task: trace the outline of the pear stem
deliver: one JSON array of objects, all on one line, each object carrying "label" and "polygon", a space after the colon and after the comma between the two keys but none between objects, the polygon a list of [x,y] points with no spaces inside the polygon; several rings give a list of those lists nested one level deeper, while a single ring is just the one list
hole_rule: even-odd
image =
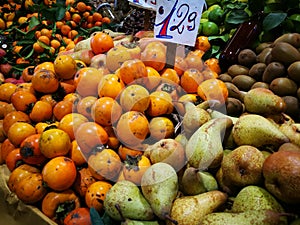
[{"label": "pear stem", "polygon": [[119,204],[115,204],[115,207],[119,213],[121,218],[121,221],[124,222],[126,221],[125,217],[123,215]]},{"label": "pear stem", "polygon": [[178,222],[175,220],[171,218],[169,214],[166,214],[164,215],[165,219],[166,219],[172,222],[173,224],[178,225]]}]

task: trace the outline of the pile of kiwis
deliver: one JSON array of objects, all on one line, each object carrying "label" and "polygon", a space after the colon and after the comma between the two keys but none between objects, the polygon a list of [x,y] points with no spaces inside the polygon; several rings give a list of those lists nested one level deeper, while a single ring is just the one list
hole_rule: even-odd
[{"label": "pile of kiwis", "polygon": [[253,88],[262,87],[269,89],[277,95],[282,97],[286,103],[286,109],[285,113],[293,118],[296,122],[300,121],[300,33],[285,33],[272,42],[261,43],[254,49],[245,49],[241,50],[238,56],[238,63],[231,65],[226,72],[220,74],[219,78],[226,83],[229,91],[229,98],[227,104],[227,114],[235,116],[240,115],[244,111],[241,92],[246,92]]}]

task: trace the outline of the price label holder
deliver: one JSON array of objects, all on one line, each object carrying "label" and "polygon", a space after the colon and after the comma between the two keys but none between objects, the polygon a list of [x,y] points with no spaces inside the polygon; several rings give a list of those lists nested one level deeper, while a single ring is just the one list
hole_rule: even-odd
[{"label": "price label holder", "polygon": [[162,42],[166,43],[167,47],[167,67],[174,66],[177,46],[178,44],[181,45],[194,46],[196,41],[197,36],[203,9],[206,5],[205,0],[137,0],[128,0],[130,4],[134,5],[138,7],[150,10],[156,10],[156,15],[154,29],[154,37]]}]

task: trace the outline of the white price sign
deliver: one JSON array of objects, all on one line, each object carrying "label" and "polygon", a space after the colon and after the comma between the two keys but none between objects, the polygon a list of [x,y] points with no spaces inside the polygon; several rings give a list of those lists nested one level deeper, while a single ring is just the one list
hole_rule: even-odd
[{"label": "white price sign", "polygon": [[180,44],[191,46],[194,46],[197,37],[198,31],[199,26],[203,8],[205,4],[205,0],[158,0],[156,3],[156,16],[154,30],[154,34],[155,38],[164,41]]},{"label": "white price sign", "polygon": [[128,0],[128,2],[132,5],[137,6],[137,7],[155,11],[156,9],[157,0]]}]

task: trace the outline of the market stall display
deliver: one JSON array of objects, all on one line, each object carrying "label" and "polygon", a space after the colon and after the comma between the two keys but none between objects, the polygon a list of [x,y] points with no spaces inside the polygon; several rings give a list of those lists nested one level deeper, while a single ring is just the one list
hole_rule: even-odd
[{"label": "market stall display", "polygon": [[[299,82],[300,42],[298,5],[292,0],[287,2],[235,1],[207,1],[197,25],[193,27],[197,8],[188,12],[189,18],[181,30],[179,25],[172,25],[171,15],[182,19],[180,13],[189,3],[176,4],[162,23],[156,23],[156,10],[149,10],[126,1],[40,1],[28,0],[20,2],[11,0],[0,7],[0,76],[0,161],[1,165],[0,196],[1,217],[9,224],[26,225],[30,223],[58,225],[135,224],[170,225],[217,224],[254,224],[295,224],[299,223],[300,185],[300,138],[299,134],[300,90]],[[183,38],[170,43],[172,31],[189,31],[198,28],[194,45],[182,45],[179,41],[190,43]],[[243,36],[250,21],[255,23],[248,31],[258,28],[251,36]],[[102,10],[105,5],[118,17],[111,17]],[[169,8],[159,7],[159,12],[162,16]],[[120,11],[122,3],[127,7]],[[163,29],[156,33],[159,26]]]}]

